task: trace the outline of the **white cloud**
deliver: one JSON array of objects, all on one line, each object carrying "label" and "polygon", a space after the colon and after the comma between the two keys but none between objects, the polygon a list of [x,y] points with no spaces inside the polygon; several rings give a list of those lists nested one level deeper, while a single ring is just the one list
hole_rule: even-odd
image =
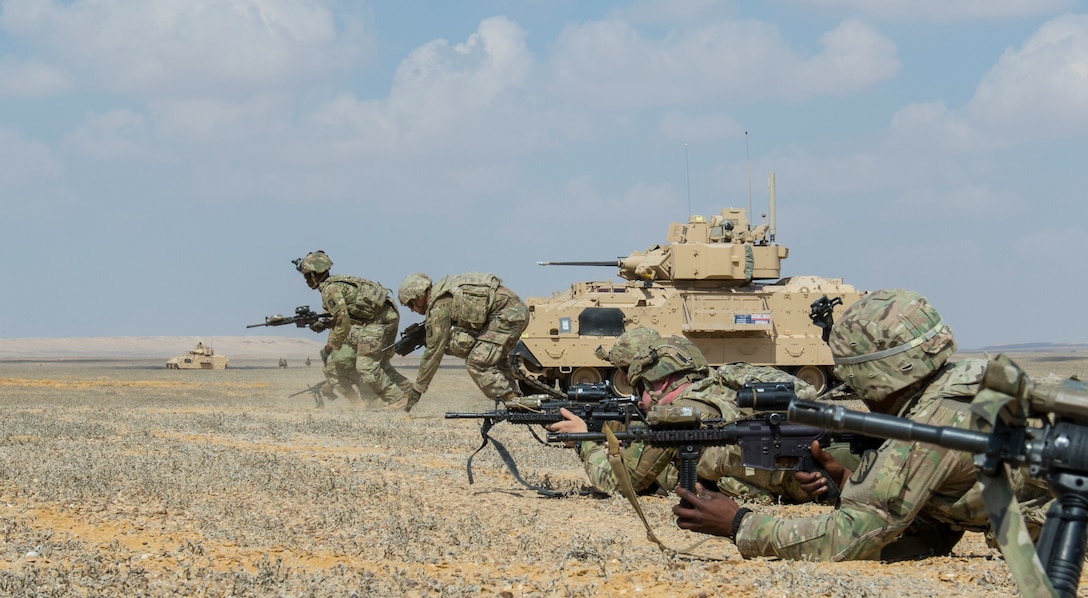
[{"label": "white cloud", "polygon": [[1088,15],[1066,15],[1047,22],[1019,48],[1007,50],[980,82],[966,111],[977,125],[1021,139],[1082,135],[1088,127],[1088,59]]},{"label": "white cloud", "polygon": [[936,21],[940,22],[974,20],[1010,19],[1057,12],[1076,5],[1076,0],[794,0],[795,4],[806,5],[821,8],[845,8],[875,17],[917,21]]},{"label": "white cloud", "polygon": [[7,32],[43,47],[70,69],[92,77],[94,86],[139,95],[204,94],[274,88],[305,81],[352,66],[366,52],[367,44],[357,19],[339,7],[339,14],[333,15],[333,0],[154,0],[135,2],[119,0],[6,0],[0,25]]},{"label": "white cloud", "polygon": [[995,141],[986,138],[973,128],[961,114],[951,110],[941,101],[910,104],[898,110],[892,117],[890,124],[890,133],[903,142],[909,141],[920,148],[928,146],[942,151],[967,152],[992,149],[998,145]]},{"label": "white cloud", "polygon": [[482,20],[477,30],[462,43],[453,44],[443,39],[432,41],[412,51],[397,67],[389,97],[383,100],[360,100],[350,93],[340,93],[320,108],[311,118],[329,129],[348,124],[352,131],[351,138],[371,148],[360,151],[380,151],[385,154],[454,153],[451,157],[455,162],[469,148],[499,155],[542,142],[549,127],[539,122],[550,120],[548,108],[532,110],[527,106],[527,88],[534,62],[525,42],[525,32],[515,23],[501,16]]},{"label": "white cloud", "polygon": [[0,64],[0,96],[12,96],[25,97],[48,96],[69,89],[72,83],[68,75],[61,70],[36,62],[20,62],[12,57],[6,57]]},{"label": "white cloud", "polygon": [[755,20],[711,20],[668,32],[657,38],[648,37],[630,23],[618,20],[603,20],[567,26],[553,45],[549,66],[554,82],[547,85],[567,101],[604,108],[625,108],[668,104],[689,105],[710,101],[780,98],[795,101],[815,95],[844,95],[892,76],[899,68],[895,44],[868,23],[849,19],[822,36],[818,53],[801,52],[784,40],[776,26]]}]

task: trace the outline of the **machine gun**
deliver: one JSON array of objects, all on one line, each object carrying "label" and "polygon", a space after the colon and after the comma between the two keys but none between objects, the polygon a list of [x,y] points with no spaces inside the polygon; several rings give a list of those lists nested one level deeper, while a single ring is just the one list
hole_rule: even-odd
[{"label": "machine gun", "polygon": [[426,330],[423,324],[417,322],[407,327],[402,331],[400,339],[393,343],[381,349],[383,353],[391,349],[398,355],[405,356],[411,353],[424,345],[426,340]]},{"label": "machine gun", "polygon": [[545,443],[531,426],[536,425],[545,426],[565,420],[559,409],[564,408],[583,419],[591,429],[599,432],[607,421],[616,421],[626,425],[635,420],[642,420],[643,416],[637,405],[639,398],[634,396],[617,397],[613,394],[611,384],[607,381],[598,383],[577,384],[568,389],[566,399],[555,399],[547,395],[539,395],[515,399],[506,403],[503,408],[485,412],[445,412],[445,419],[483,419],[480,430],[482,444],[469,456],[466,467],[469,483],[475,482],[471,471],[471,463],[476,454],[489,444],[493,444],[509,470],[518,482],[527,487],[547,496],[557,496],[561,493],[527,483],[522,478],[513,459],[503,444],[489,435],[490,429],[497,423],[502,421],[529,426],[529,430],[538,442]]},{"label": "machine gun", "polygon": [[[317,384],[292,394],[288,396],[291,398],[306,393],[312,394],[317,408],[324,408],[324,400],[322,396],[321,391],[327,381],[322,381]],[[334,400],[336,395],[333,395],[329,400]]]},{"label": "machine gun", "polygon": [[833,323],[833,310],[835,306],[844,304],[842,298],[838,297],[830,299],[825,295],[812,303],[809,316],[814,325],[822,329],[822,338],[825,343],[828,342]]},{"label": "machine gun", "polygon": [[[989,364],[971,408],[973,415],[991,422],[994,429],[989,433],[952,427],[925,425],[895,416],[851,411],[841,406],[797,400],[788,408],[789,421],[819,426],[832,431],[846,431],[910,442],[922,442],[974,454],[987,512],[1010,570],[1023,595],[1076,596],[1088,538],[1088,385],[1071,377],[1060,384],[1035,384],[1007,356],[1000,355]],[[1031,562],[1005,551],[1010,545],[1007,538],[1027,533],[1005,467],[1026,467],[1030,476],[1045,479],[1055,499],[1050,507]]]},{"label": "machine gun", "polygon": [[292,317],[287,317],[279,314],[266,317],[263,323],[248,325],[245,327],[250,328],[265,326],[278,326],[290,324],[295,324],[298,328],[306,327],[320,320],[332,317],[331,314],[325,313],[319,314],[310,310],[309,306],[300,306],[295,308],[295,315]]}]

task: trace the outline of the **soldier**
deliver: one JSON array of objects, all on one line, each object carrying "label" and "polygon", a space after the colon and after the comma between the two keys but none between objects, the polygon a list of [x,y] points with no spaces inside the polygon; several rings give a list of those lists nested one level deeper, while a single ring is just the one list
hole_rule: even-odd
[{"label": "soldier", "polygon": [[[716,493],[676,491],[692,508],[676,505],[673,510],[680,528],[731,538],[744,557],[767,556],[799,560],[834,560],[889,559],[885,551],[900,535],[920,537],[914,548],[926,547],[904,558],[948,554],[965,530],[987,531],[988,523],[972,455],[934,445],[888,440],[878,450],[866,452],[859,466],[847,469],[814,447],[813,453],[843,490],[836,509],[813,517],[781,520],[740,507],[733,500]],[[987,361],[978,359],[949,362],[956,348],[951,331],[934,308],[918,293],[899,289],[874,291],[848,308],[833,326],[829,342],[836,366],[833,373],[851,387],[873,412],[896,414],[924,424],[970,428],[970,401],[976,395]],[[1043,488],[1025,484],[1022,472],[1016,471],[1011,477],[1033,537],[1037,536],[1045,517],[1040,504],[1049,498]],[[796,473],[804,489],[817,494],[826,481],[819,475]]]},{"label": "soldier", "polygon": [[[802,380],[775,368],[732,363],[712,372],[700,350],[685,337],[661,338],[654,330],[636,327],[620,336],[607,356],[618,367],[628,366],[628,380],[639,389],[642,397],[640,408],[646,410],[659,405],[693,406],[709,418],[737,419],[744,416],[736,405],[736,390],[748,382],[793,382],[797,394],[803,398],[815,397],[815,390]],[[739,446],[707,447],[700,458],[699,474],[702,479],[714,480],[718,489],[732,496],[767,501],[780,498],[793,502],[811,501],[813,497],[803,489],[789,471],[770,471],[743,467]],[[635,492],[644,493],[675,487],[678,477],[674,463],[676,449],[655,447],[636,442],[621,450],[620,454]],[[576,447],[594,487],[608,494],[616,489],[617,479],[609,462],[606,445],[583,441]],[[586,432],[583,420],[565,411],[566,421],[551,425],[551,430],[559,432]],[[845,458],[850,454],[846,446],[837,446],[835,450]]]},{"label": "soldier", "polygon": [[[391,352],[382,352],[383,348],[392,344],[398,331],[399,315],[397,307],[391,298],[389,290],[374,282],[355,276],[330,275],[331,259],[322,251],[315,251],[296,261],[297,268],[304,276],[309,287],[321,291],[323,309],[331,315],[331,326],[322,357],[326,362],[326,374],[330,386],[334,384],[333,376],[339,389],[350,397],[357,396],[351,388],[350,374],[346,380],[344,373],[357,372],[359,382],[368,386],[381,400],[391,405],[407,399],[412,383],[390,364]],[[309,327],[318,333],[328,326],[319,320]]]},{"label": "soldier", "polygon": [[425,316],[426,341],[414,388],[410,389],[405,411],[409,411],[427,389],[439,367],[443,356],[447,353],[465,359],[467,371],[474,382],[486,396],[497,401],[506,401],[519,396],[517,379],[509,360],[509,353],[529,323],[529,309],[514,292],[502,285],[499,278],[490,273],[470,272],[446,277],[434,285],[426,274],[412,273],[404,279],[398,291],[398,300],[414,312]]}]

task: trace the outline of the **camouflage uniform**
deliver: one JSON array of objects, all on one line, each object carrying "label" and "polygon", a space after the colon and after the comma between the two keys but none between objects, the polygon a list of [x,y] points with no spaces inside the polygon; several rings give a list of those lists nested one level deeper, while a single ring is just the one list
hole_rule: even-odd
[{"label": "camouflage uniform", "polygon": [[[350,364],[340,365],[334,360],[329,359],[329,354],[323,346],[319,353],[322,363],[322,369],[326,379],[326,384],[320,389],[325,398],[336,399],[335,389],[354,403],[359,399],[360,394],[357,388],[361,388],[361,383],[358,371],[354,368],[354,359]],[[342,351],[350,350],[353,357],[355,351],[350,347],[343,347]]]},{"label": "camouflage uniform", "polygon": [[358,396],[353,385],[364,384],[386,403],[395,403],[405,398],[412,387],[410,382],[390,364],[391,352],[383,352],[382,348],[390,345],[395,341],[399,323],[399,314],[389,290],[374,282],[355,276],[329,276],[332,260],[322,251],[315,251],[294,262],[310,287],[320,290],[323,308],[331,317],[331,323],[319,322],[310,326],[312,330],[319,331],[330,328],[327,343],[321,354],[328,387],[335,387],[352,400]]},{"label": "camouflage uniform", "polygon": [[[972,455],[928,444],[888,440],[877,451],[868,451],[842,490],[841,502],[834,511],[809,518],[781,519],[750,513],[741,517],[735,541],[743,557],[768,556],[800,560],[826,560],[889,559],[881,551],[906,532],[923,528],[937,534],[936,544],[929,545],[933,554],[948,554],[964,530],[985,531],[989,525]],[[835,325],[829,341],[837,366],[834,372],[877,410],[895,413],[923,424],[969,428],[972,424],[970,401],[977,392],[987,362],[973,359],[954,364],[946,362],[955,348],[950,330],[920,294],[895,289],[871,293],[850,307]],[[1011,477],[1027,520],[1035,525],[1035,535],[1044,517],[1042,490],[1036,485],[1026,485],[1019,471]]]},{"label": "camouflage uniform", "polygon": [[[736,390],[748,382],[794,382],[796,393],[803,398],[811,398],[816,394],[811,385],[776,368],[731,363],[708,375],[705,366],[697,365],[689,379],[671,389],[673,406],[693,406],[710,418],[738,419],[749,415],[736,406]],[[811,497],[802,491],[791,471],[772,471],[743,467],[740,447],[734,446],[706,447],[700,457],[698,472],[700,478],[716,481],[718,489],[730,496],[769,501],[777,497],[797,502],[809,501]],[[674,464],[676,449],[651,446],[636,442],[621,450],[621,457],[636,492],[647,492],[662,489],[669,492],[678,483],[678,473]],[[592,442],[583,442],[577,448],[593,487],[611,494],[616,488],[617,480],[608,459],[607,446]],[[674,343],[679,339],[661,339],[646,335],[651,341],[641,343],[642,351],[655,350],[665,344]],[[630,340],[620,336],[610,353],[617,354],[617,347],[624,351]],[[616,356],[628,363],[640,357],[629,357],[626,351]],[[684,339],[684,349],[694,354],[699,350]],[[697,363],[706,364],[705,359],[699,354],[694,358]],[[631,378],[637,381],[639,375],[633,366]],[[847,449],[833,451],[837,456],[841,453],[849,454]]]},{"label": "camouflage uniform", "polygon": [[[388,296],[389,291],[370,281],[358,277],[344,276],[331,276],[320,284],[323,309],[333,316],[333,324],[329,334],[328,345],[333,349],[329,359],[342,371],[356,370],[360,381],[387,403],[395,403],[406,397],[406,393],[411,387],[411,382],[390,364],[391,352],[383,352],[382,348],[391,345],[395,342],[399,324],[399,315],[396,305]],[[363,314],[357,308],[359,289],[365,285],[374,286],[387,295],[371,314]]]},{"label": "camouflage uniform", "polygon": [[[499,278],[490,273],[471,272],[445,277],[431,287],[425,314],[426,341],[415,384],[419,393],[426,392],[446,353],[465,359],[467,371],[474,382],[487,397],[498,400],[519,395],[517,377],[510,363],[509,354],[527,326],[529,319],[529,309],[514,292],[502,285]],[[397,293],[405,304],[404,293]]]}]

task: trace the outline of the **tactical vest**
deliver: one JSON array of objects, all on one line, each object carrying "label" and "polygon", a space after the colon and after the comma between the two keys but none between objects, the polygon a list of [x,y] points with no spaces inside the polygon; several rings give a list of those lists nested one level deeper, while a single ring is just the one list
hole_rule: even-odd
[{"label": "tactical vest", "polygon": [[495,302],[496,292],[501,284],[501,280],[492,274],[480,272],[469,272],[463,274],[448,276],[439,281],[432,292],[431,303],[446,295],[452,296],[451,319],[454,326],[476,331],[482,329]]},{"label": "tactical vest", "polygon": [[329,276],[328,283],[340,283],[346,285],[350,290],[344,293],[345,299],[348,306],[348,312],[352,319],[364,322],[369,322],[381,312],[390,294],[389,290],[374,282],[360,277],[341,275]]}]

